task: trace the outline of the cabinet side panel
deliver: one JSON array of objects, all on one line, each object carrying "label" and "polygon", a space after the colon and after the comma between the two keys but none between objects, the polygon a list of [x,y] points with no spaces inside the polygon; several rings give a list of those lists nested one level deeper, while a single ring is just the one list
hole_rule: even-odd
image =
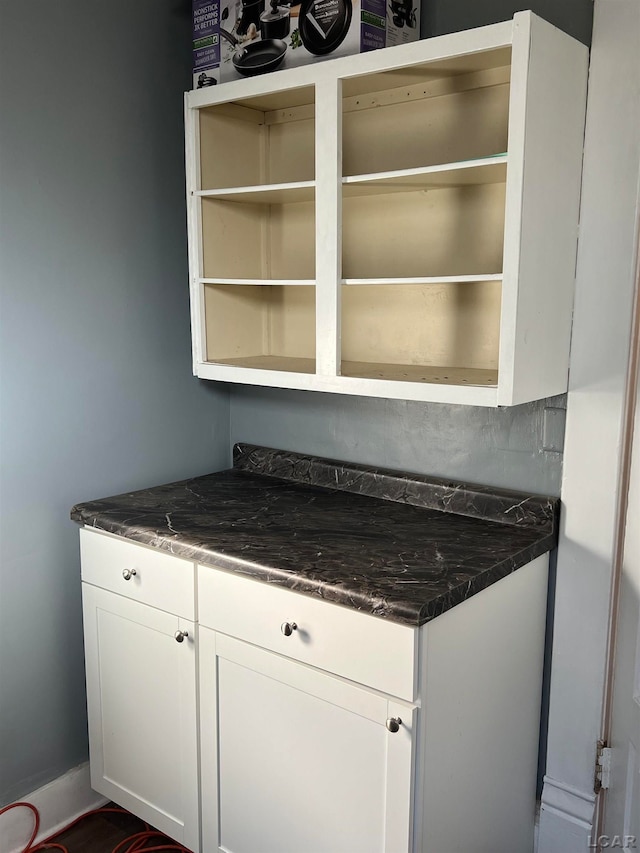
[{"label": "cabinet side panel", "polygon": [[[525,112],[517,111],[522,121],[521,127],[510,126],[510,157],[522,160],[521,197],[513,186],[508,187],[504,269],[505,279],[501,367],[507,367],[499,391],[499,404],[516,404],[565,392],[567,385],[579,211],[586,94],[588,49],[535,16],[531,16]],[[526,51],[526,45],[515,51],[517,40],[526,38],[526,27],[516,20],[514,39],[514,66]],[[525,97],[525,93],[514,85],[511,99]],[[520,219],[521,231],[517,234],[517,224]]]},{"label": "cabinet side panel", "polygon": [[421,695],[423,703],[420,752],[422,784],[419,799],[423,811],[416,849],[428,853],[432,851],[487,853],[529,853],[533,850],[536,777],[545,625],[548,555],[542,556],[428,624],[422,636]]}]

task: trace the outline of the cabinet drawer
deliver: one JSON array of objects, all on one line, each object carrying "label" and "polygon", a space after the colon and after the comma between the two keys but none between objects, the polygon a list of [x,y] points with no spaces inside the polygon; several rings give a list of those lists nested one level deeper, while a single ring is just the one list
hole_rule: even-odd
[{"label": "cabinet drawer", "polygon": [[[292,591],[201,565],[198,569],[198,585],[200,624],[225,634],[230,635],[408,701],[414,701],[416,692],[416,630],[405,626]],[[288,636],[282,631],[284,622],[298,626]]]},{"label": "cabinet drawer", "polygon": [[192,562],[122,539],[103,534],[94,530],[83,528],[80,533],[82,580],[89,583],[191,620],[195,620],[194,575],[194,566]]}]

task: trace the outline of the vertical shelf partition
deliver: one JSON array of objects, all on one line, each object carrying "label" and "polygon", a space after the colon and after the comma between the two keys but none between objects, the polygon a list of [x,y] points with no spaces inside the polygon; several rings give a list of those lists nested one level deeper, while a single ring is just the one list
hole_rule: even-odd
[{"label": "vertical shelf partition", "polygon": [[516,404],[566,391],[586,92],[587,49],[531,13],[523,11],[510,22],[275,73],[186,95],[190,254],[195,373],[209,379],[385,397],[491,406]]}]

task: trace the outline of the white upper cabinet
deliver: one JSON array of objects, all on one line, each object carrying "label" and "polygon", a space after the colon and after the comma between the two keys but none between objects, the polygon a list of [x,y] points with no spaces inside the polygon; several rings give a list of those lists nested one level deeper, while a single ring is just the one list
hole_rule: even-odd
[{"label": "white upper cabinet", "polygon": [[186,154],[194,372],[205,379],[393,398],[490,406],[513,405],[565,392],[567,383],[577,237],[588,56],[587,48],[531,13],[520,12],[509,22],[186,93]]}]

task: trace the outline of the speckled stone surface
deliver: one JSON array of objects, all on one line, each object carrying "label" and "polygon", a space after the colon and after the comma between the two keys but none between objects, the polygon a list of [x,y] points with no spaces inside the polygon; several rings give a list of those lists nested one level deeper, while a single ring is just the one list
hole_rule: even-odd
[{"label": "speckled stone surface", "polygon": [[413,626],[425,623],[556,546],[558,500],[361,466],[248,445],[234,447],[234,467],[226,471],[81,504],[72,508],[72,520],[178,555]]},{"label": "speckled stone surface", "polygon": [[544,496],[530,495],[472,484],[467,484],[424,476],[409,472],[376,468],[246,444],[236,444],[234,448],[234,468],[306,484],[341,490],[430,509],[435,509],[503,523],[530,526],[554,526],[557,518],[559,500]]}]

